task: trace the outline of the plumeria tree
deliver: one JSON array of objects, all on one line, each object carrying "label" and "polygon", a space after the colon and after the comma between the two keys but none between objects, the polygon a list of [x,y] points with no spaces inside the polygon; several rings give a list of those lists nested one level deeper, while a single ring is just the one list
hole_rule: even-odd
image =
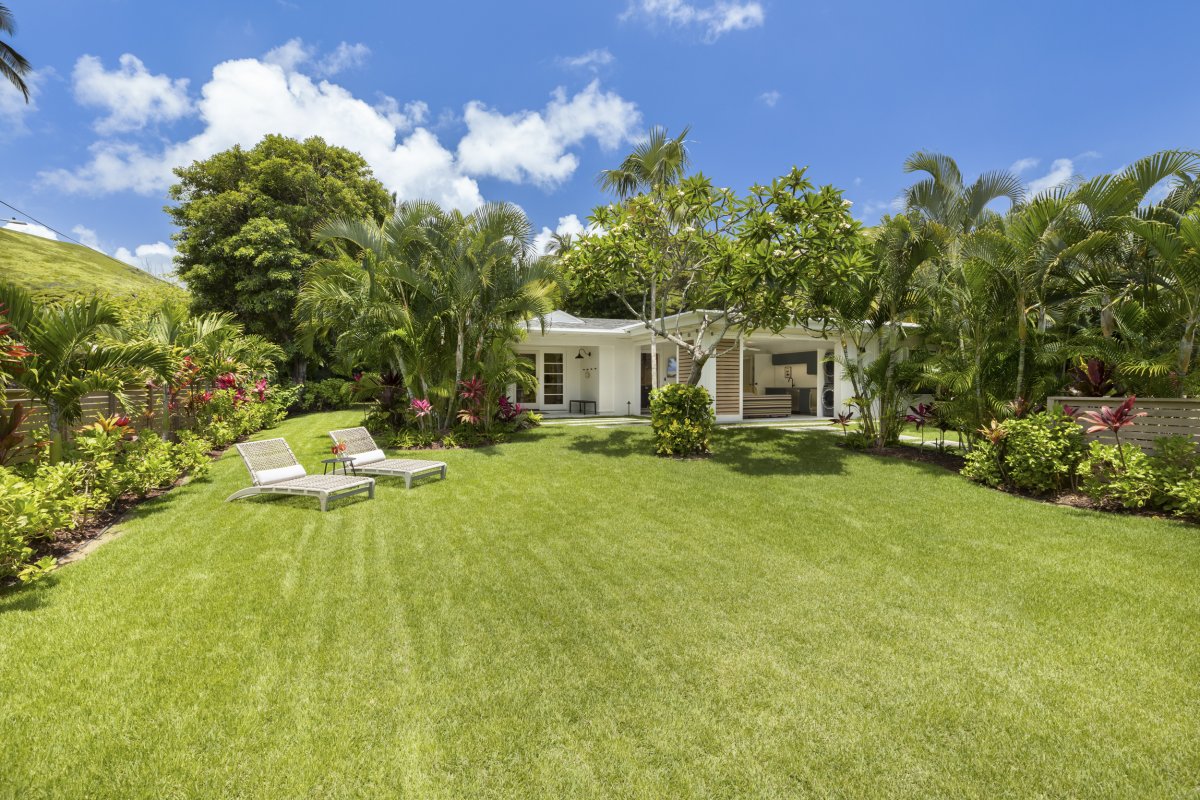
[{"label": "plumeria tree", "polygon": [[[833,186],[815,187],[799,167],[743,196],[716,186],[702,173],[593,210],[590,228],[558,257],[576,289],[593,296],[612,295],[629,315],[642,323],[654,338],[669,341],[691,356],[692,364],[687,383],[698,384],[704,364],[716,354],[726,334],[760,329],[779,330],[809,312],[806,288],[831,271],[853,271],[861,262],[859,224],[851,217],[848,203]],[[698,331],[685,331],[677,314],[697,312]]]}]

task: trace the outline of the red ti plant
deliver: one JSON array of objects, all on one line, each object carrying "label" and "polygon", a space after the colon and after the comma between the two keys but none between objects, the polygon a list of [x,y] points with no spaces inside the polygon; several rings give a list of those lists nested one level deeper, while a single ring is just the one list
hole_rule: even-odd
[{"label": "red ti plant", "polygon": [[921,434],[921,446],[924,447],[925,439],[925,428],[934,416],[932,404],[920,403],[915,406],[910,406],[910,412],[905,418],[906,421],[915,425]]},{"label": "red ti plant", "polygon": [[15,403],[7,415],[0,413],[0,466],[6,465],[15,461],[16,457],[28,450],[33,449],[33,445],[22,444],[26,438],[18,429],[28,416],[28,412],[21,403]]},{"label": "red ti plant", "polygon": [[522,413],[522,408],[520,404],[511,402],[506,395],[501,395],[498,400],[499,411],[498,412],[499,419],[503,422],[510,422]]},{"label": "red ti plant", "polygon": [[1119,406],[1114,409],[1106,405],[1102,406],[1099,411],[1086,411],[1079,418],[1088,424],[1087,433],[1094,433],[1108,431],[1112,433],[1115,440],[1118,453],[1123,469],[1127,467],[1119,437],[1120,430],[1133,424],[1137,418],[1146,416],[1146,412],[1133,412],[1136,396],[1131,395]]},{"label": "red ti plant", "polygon": [[255,384],[255,391],[260,402],[264,402],[268,389],[268,382],[266,378],[262,378]]},{"label": "red ti plant", "polygon": [[838,425],[842,428],[843,436],[847,437],[847,428],[854,416],[853,411],[847,410],[836,415],[831,419],[831,424]]},{"label": "red ti plant", "polygon": [[1092,397],[1101,397],[1110,395],[1115,392],[1114,375],[1114,369],[1099,358],[1080,359],[1072,371],[1073,382],[1070,391],[1076,395]]},{"label": "red ti plant", "polygon": [[457,416],[460,423],[472,425],[479,425],[485,421],[483,407],[485,395],[485,385],[479,378],[475,377],[459,382],[459,397],[467,403],[460,409]]}]

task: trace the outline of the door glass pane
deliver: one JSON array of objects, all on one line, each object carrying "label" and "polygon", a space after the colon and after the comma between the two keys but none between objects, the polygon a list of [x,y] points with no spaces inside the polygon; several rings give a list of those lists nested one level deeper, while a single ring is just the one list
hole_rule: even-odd
[{"label": "door glass pane", "polygon": [[[527,405],[536,404],[536,389],[532,391],[526,390],[518,383],[515,393],[515,402]],[[518,354],[518,358],[529,363],[529,374],[536,377],[536,355],[529,353]]]},{"label": "door glass pane", "polygon": [[564,386],[564,356],[560,353],[545,353],[543,357],[543,378],[542,383],[544,403],[548,405],[560,405],[564,402],[563,398]]}]

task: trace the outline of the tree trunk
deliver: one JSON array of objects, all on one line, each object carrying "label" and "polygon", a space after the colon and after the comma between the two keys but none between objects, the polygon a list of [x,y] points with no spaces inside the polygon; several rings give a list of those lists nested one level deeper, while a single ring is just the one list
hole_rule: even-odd
[{"label": "tree trunk", "polygon": [[[659,381],[657,351],[657,333],[656,328],[651,327],[650,344],[651,378],[651,392],[659,387]],[[655,318],[658,319],[657,295],[657,286],[656,282],[652,282],[650,291],[651,305]]]},{"label": "tree trunk", "polygon": [[47,416],[50,441],[49,459],[51,464],[57,464],[62,458],[64,447],[64,437],[62,427],[61,414],[56,403],[47,402]]},{"label": "tree trunk", "polygon": [[165,383],[161,389],[162,397],[161,405],[163,417],[162,429],[163,441],[172,441],[170,399],[171,391],[171,387],[169,383]]},{"label": "tree trunk", "polygon": [[699,357],[693,349],[692,354],[692,361],[690,373],[688,379],[688,385],[693,386],[699,385],[702,375],[703,368],[709,357],[708,355],[699,355]]},{"label": "tree trunk", "polygon": [[297,356],[292,368],[292,377],[293,383],[300,384],[304,383],[306,379],[307,361],[303,356]]}]

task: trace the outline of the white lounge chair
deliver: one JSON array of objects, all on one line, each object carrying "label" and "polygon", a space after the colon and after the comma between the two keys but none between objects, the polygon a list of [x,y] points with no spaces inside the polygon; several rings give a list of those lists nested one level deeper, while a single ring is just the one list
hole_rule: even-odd
[{"label": "white lounge chair", "polygon": [[238,451],[251,475],[253,486],[236,492],[228,497],[226,502],[257,495],[276,494],[310,496],[318,498],[321,511],[326,511],[328,500],[366,492],[370,498],[374,497],[375,480],[369,477],[340,475],[320,476],[309,476],[299,463],[285,440],[280,438],[236,444]]},{"label": "white lounge chair", "polygon": [[330,431],[330,435],[335,443],[346,445],[344,455],[353,459],[352,468],[356,474],[372,475],[382,477],[404,477],[407,489],[411,489],[412,482],[415,477],[440,472],[441,478],[445,479],[448,465],[439,461],[408,459],[388,459],[385,453],[378,446],[365,427]]}]

